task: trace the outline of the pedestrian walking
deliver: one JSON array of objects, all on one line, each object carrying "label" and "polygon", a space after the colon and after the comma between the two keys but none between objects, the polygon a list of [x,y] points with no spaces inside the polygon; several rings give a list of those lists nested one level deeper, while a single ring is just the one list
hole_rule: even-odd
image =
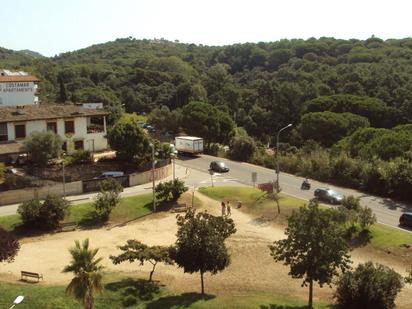
[{"label": "pedestrian walking", "polygon": [[228,200],[226,204],[227,216],[231,216],[231,208],[230,203]]},{"label": "pedestrian walking", "polygon": [[224,202],[222,200],[221,205],[222,218],[223,217],[226,215],[226,206]]}]

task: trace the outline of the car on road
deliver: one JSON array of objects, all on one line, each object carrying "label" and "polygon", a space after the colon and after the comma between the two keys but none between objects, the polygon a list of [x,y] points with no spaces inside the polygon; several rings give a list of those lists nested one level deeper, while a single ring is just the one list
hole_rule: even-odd
[{"label": "car on road", "polygon": [[230,169],[229,168],[225,163],[226,162],[220,161],[212,161],[210,164],[210,170],[214,171],[215,172],[229,172]]},{"label": "car on road", "polygon": [[26,176],[25,171],[23,169],[19,168],[12,167],[8,167],[7,169],[6,167],[6,173],[9,174],[22,177]]},{"label": "car on road", "polygon": [[399,219],[399,225],[401,226],[405,226],[412,227],[412,213],[408,212],[406,212],[402,214]]},{"label": "car on road", "polygon": [[104,172],[100,175],[94,178],[95,179],[104,179],[114,177],[119,177],[124,176],[124,172],[120,171],[107,171],[109,172]]},{"label": "car on road", "polygon": [[319,188],[314,191],[314,196],[318,199],[322,201],[327,202],[333,204],[341,204],[344,197],[343,195],[335,191],[328,188]]}]

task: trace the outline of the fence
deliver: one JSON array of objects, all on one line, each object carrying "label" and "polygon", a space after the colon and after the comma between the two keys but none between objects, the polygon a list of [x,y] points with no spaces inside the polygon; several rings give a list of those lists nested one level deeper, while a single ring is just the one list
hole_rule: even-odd
[{"label": "fence", "polygon": [[[5,205],[25,202],[34,199],[44,199],[49,194],[53,194],[61,196],[63,195],[63,183],[59,183],[53,185],[36,188],[28,188],[16,190],[11,190],[0,192],[0,205]],[[65,184],[65,189],[66,195],[76,195],[88,192],[99,191],[98,183],[103,180],[92,179],[83,181],[69,182]],[[153,176],[152,170],[141,173],[134,173],[126,176],[116,177],[116,179],[120,181],[123,187],[134,186],[152,182]],[[159,180],[168,177],[172,171],[172,167],[170,164],[156,169],[154,171],[155,180]]]},{"label": "fence", "polygon": [[[82,181],[83,187],[83,193],[99,191],[100,189],[100,183],[106,179],[91,179],[89,180],[84,180]],[[129,187],[129,174],[125,176],[113,177],[115,180],[119,182],[122,186],[123,187]]]}]

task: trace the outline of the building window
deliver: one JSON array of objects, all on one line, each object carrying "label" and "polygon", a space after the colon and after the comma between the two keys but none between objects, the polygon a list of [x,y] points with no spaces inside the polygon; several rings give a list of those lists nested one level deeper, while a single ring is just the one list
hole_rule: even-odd
[{"label": "building window", "polygon": [[57,133],[57,123],[55,122],[48,122],[47,125],[47,131],[51,131],[55,133],[56,135]]},{"label": "building window", "polygon": [[65,121],[65,134],[71,134],[75,133],[74,122],[73,120],[69,121]]},{"label": "building window", "polygon": [[18,139],[22,139],[26,137],[26,129],[25,124],[18,124],[20,125],[15,125],[15,138]]},{"label": "building window", "polygon": [[84,148],[84,144],[83,140],[78,140],[80,141],[76,141],[75,140],[74,145],[75,150],[83,150]]},{"label": "building window", "polygon": [[0,123],[0,141],[8,141],[8,136],[7,123]]},{"label": "building window", "polygon": [[94,117],[89,117],[87,120],[87,133],[99,133],[104,132],[104,117],[102,116],[92,116]]}]

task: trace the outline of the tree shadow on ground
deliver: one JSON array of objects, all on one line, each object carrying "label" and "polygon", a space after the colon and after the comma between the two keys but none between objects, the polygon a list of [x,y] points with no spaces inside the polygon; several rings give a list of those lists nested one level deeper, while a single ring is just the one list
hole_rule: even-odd
[{"label": "tree shadow on ground", "polygon": [[78,222],[78,226],[82,229],[92,229],[99,228],[103,227],[106,223],[96,211],[92,211],[88,213]]},{"label": "tree shadow on ground", "polygon": [[143,279],[138,279],[128,278],[120,281],[114,282],[109,283],[105,285],[105,289],[112,291],[117,291],[122,290],[121,294],[125,297],[128,296],[132,296],[144,301],[152,300],[156,294],[160,293],[160,285],[156,282],[150,282]]},{"label": "tree shadow on ground", "polygon": [[271,304],[267,305],[260,305],[259,309],[305,309],[309,307],[307,306],[296,306],[284,305]]},{"label": "tree shadow on ground", "polygon": [[181,307],[190,307],[194,303],[198,301],[203,300],[207,301],[212,299],[216,297],[215,295],[210,295],[208,294],[204,295],[197,293],[182,293],[184,294],[173,296],[168,296],[162,297],[156,300],[146,304],[146,309],[169,309],[176,306],[180,308]]},{"label": "tree shadow on ground", "polygon": [[[309,307],[306,305],[302,306],[284,305],[271,304],[267,305],[260,305],[259,309],[306,309]],[[337,309],[338,307],[334,305],[330,305],[326,307],[330,309]]]}]

